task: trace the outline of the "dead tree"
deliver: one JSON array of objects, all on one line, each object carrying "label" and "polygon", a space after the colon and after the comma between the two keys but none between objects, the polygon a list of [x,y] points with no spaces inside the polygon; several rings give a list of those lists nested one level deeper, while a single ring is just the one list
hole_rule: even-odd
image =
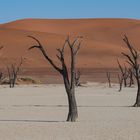
[{"label": "dead tree", "polygon": [[127,68],[124,64],[124,78],[123,76],[124,80],[124,87],[127,87],[127,80],[129,76],[127,69]]},{"label": "dead tree", "polygon": [[121,73],[121,77],[118,73],[119,86],[120,84],[119,89],[119,93],[122,89],[122,87],[124,79],[124,72],[122,67],[118,59],[117,62]]},{"label": "dead tree", "polygon": [[111,87],[111,76],[110,72],[107,71],[106,74],[109,86],[110,89]]},{"label": "dead tree", "polygon": [[11,64],[11,67],[8,67],[7,65],[7,69],[9,80],[9,84],[10,88],[13,88],[15,85],[17,78],[18,75],[20,70],[23,63],[23,59],[21,57],[21,60],[18,66],[15,65],[17,64]]},{"label": "dead tree", "polygon": [[0,71],[0,81],[2,79],[3,75],[2,71],[1,73]]},{"label": "dead tree", "polygon": [[76,87],[81,86],[80,80],[81,74],[79,70],[75,73],[75,85]]},{"label": "dead tree", "polygon": [[[48,55],[48,53],[47,53],[42,45],[39,40],[32,36],[27,36],[33,39],[37,42],[37,45],[35,45],[29,48],[29,50],[36,48],[40,50],[42,54],[45,58],[50,64],[53,68],[59,72],[62,77],[64,82],[65,88],[67,94],[69,107],[69,113],[68,111],[67,121],[74,122],[76,121],[78,117],[78,113],[76,100],[75,95],[75,74],[76,70],[75,66],[76,60],[76,56],[80,48],[81,42],[78,37],[73,41],[71,42],[69,38],[69,37],[66,39],[64,44],[62,48],[63,49],[57,49],[59,55],[57,55],[57,57],[61,64],[61,67],[58,67]],[[70,70],[70,77],[69,75],[67,67],[65,62],[64,55],[64,50],[66,46],[68,46],[70,50],[71,61]]]},{"label": "dead tree", "polygon": [[134,85],[133,72],[133,68],[128,68],[129,80],[129,87],[133,87],[131,86]]},{"label": "dead tree", "polygon": [[[3,80],[6,78],[3,72],[0,72],[0,84],[2,84]],[[4,46],[0,46],[0,50],[4,48]]]},{"label": "dead tree", "polygon": [[3,80],[4,81],[6,77],[3,72],[0,72],[0,84],[3,84]]},{"label": "dead tree", "polygon": [[137,50],[132,46],[127,37],[128,36],[124,36],[123,42],[124,41],[126,45],[128,50],[129,50],[130,54],[129,54],[122,52],[122,55],[126,57],[127,59],[127,61],[133,69],[134,71],[134,73],[133,73],[136,80],[138,89],[137,90],[137,94],[136,101],[134,105],[135,107],[139,107],[140,105],[140,69],[138,61],[139,57],[139,54]]},{"label": "dead tree", "polygon": [[118,91],[120,92],[122,89],[123,80],[122,76],[121,76],[118,74],[119,87],[119,89]]}]

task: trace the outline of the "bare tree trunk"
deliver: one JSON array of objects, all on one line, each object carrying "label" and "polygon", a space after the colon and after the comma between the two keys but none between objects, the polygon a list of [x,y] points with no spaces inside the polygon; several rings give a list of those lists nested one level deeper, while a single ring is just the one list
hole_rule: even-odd
[{"label": "bare tree trunk", "polygon": [[[35,40],[38,44],[39,45],[35,45],[29,48],[29,50],[34,48],[38,48],[42,53],[43,55],[46,59],[52,66],[55,69],[60,73],[63,78],[64,83],[66,92],[67,94],[68,100],[69,110],[67,118],[67,121],[75,122],[77,120],[78,116],[77,105],[75,97],[75,90],[76,70],[75,66],[76,60],[76,56],[78,52],[79,48],[80,50],[81,40],[79,43],[78,39],[80,37],[76,38],[71,44],[69,37],[66,40],[62,48],[63,49],[57,49],[57,50],[59,53],[59,55],[57,55],[58,60],[60,60],[62,66],[61,68],[57,66],[56,65],[48,55],[44,49],[42,45],[39,41],[39,40],[32,36],[27,36]],[[70,79],[69,77],[67,68],[64,57],[64,49],[66,45],[67,43],[70,50],[71,59],[70,74]],[[77,43],[78,41],[78,45]]]},{"label": "bare tree trunk", "polygon": [[12,73],[10,72],[10,68],[8,66],[7,68],[9,80],[9,87],[12,88]]},{"label": "bare tree trunk", "polygon": [[131,86],[134,85],[134,81],[133,77],[134,76],[130,77],[129,87],[133,87]]},{"label": "bare tree trunk", "polygon": [[119,60],[117,60],[118,64],[121,74],[121,80],[123,78],[122,82],[124,82],[124,87],[127,87],[127,80],[129,75],[128,75],[126,66],[123,68],[120,63]]},{"label": "bare tree trunk", "polygon": [[129,75],[129,86],[130,88],[133,84],[134,85],[133,72],[131,67],[128,71]]},{"label": "bare tree trunk", "polygon": [[111,88],[111,76],[110,72],[106,72],[106,75],[108,80],[109,88]]},{"label": "bare tree trunk", "polygon": [[75,72],[75,85],[76,87],[81,86],[80,79],[81,75],[80,71],[76,71],[78,72]]},{"label": "bare tree trunk", "polygon": [[139,107],[140,105],[140,81],[137,81],[137,86],[138,86],[136,99],[136,104],[135,102],[134,107]]},{"label": "bare tree trunk", "polygon": [[73,91],[69,91],[71,92],[67,93],[68,97],[69,109],[68,116],[67,117],[67,121],[71,121],[74,122],[77,120],[78,116],[77,104],[76,102],[75,93]]},{"label": "bare tree trunk", "polygon": [[127,80],[124,76],[124,87],[127,87]]},{"label": "bare tree trunk", "polygon": [[119,76],[121,75],[118,74],[119,86],[119,93],[122,89],[123,81],[123,78]]},{"label": "bare tree trunk", "polygon": [[71,89],[70,84],[68,78],[67,72],[64,71],[63,76],[64,83],[66,92],[67,93],[68,101],[69,110],[68,111],[67,121],[74,122],[77,120],[78,116],[78,112],[76,100],[75,95],[75,90],[73,89]]},{"label": "bare tree trunk", "polygon": [[123,73],[124,81],[124,87],[127,87],[127,80],[129,75],[128,72],[126,65],[124,68],[124,75]]},{"label": "bare tree trunk", "polygon": [[130,88],[133,84],[133,80],[132,75],[130,75],[129,82],[129,86]]},{"label": "bare tree trunk", "polygon": [[126,35],[123,40],[125,42],[130,53],[131,54],[127,54],[122,52],[122,53],[127,59],[127,61],[130,65],[134,71],[133,73],[135,77],[137,84],[137,89],[138,87],[137,92],[137,94],[136,101],[134,105],[135,107],[139,107],[140,105],[140,71],[139,62],[138,64],[139,60],[138,62],[139,56],[140,56],[138,51],[136,50],[135,49],[130,43]]},{"label": "bare tree trunk", "polygon": [[12,87],[14,87],[16,82],[17,76],[16,74],[13,78],[12,85]]}]

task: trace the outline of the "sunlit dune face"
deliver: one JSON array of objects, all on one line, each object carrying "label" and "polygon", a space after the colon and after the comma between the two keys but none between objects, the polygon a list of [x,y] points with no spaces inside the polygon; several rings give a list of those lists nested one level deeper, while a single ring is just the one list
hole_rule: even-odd
[{"label": "sunlit dune face", "polygon": [[[81,36],[82,42],[81,48],[77,57],[77,67],[82,68],[116,68],[117,66],[116,59],[118,58],[122,60],[121,52],[126,50],[125,45],[122,40],[124,34],[127,34],[129,38],[134,46],[139,49],[140,43],[139,39],[140,33],[140,21],[136,20],[122,19],[92,19],[70,20],[47,20],[30,19],[26,20],[21,20],[5,24],[0,25],[0,45],[4,46],[0,53],[0,66],[5,68],[5,65],[10,63],[14,61],[18,61],[21,56],[25,58],[26,60],[24,64],[25,67],[33,68],[36,67],[46,68],[51,67],[42,56],[39,51],[35,49],[28,52],[29,47],[36,44],[36,42],[26,36],[30,35],[34,36],[39,39],[47,51],[47,52],[57,65],[60,65],[57,59],[56,55],[57,53],[56,48],[61,48],[68,34],[73,39],[77,36]],[[69,50],[66,50],[65,56],[67,64],[69,61]]]}]

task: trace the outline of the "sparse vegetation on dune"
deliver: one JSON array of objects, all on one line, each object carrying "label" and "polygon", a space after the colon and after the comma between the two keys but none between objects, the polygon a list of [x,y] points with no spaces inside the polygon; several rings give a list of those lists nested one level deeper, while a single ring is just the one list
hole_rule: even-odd
[{"label": "sparse vegetation on dune", "polygon": [[40,84],[42,83],[38,80],[36,80],[31,77],[21,77],[17,79],[17,83],[20,84]]}]

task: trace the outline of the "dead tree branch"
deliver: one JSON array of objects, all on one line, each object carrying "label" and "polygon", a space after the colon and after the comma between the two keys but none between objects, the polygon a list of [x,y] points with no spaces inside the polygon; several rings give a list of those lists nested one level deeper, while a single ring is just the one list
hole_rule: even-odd
[{"label": "dead tree branch", "polygon": [[111,85],[111,76],[110,72],[107,71],[106,74],[108,82],[109,88],[113,87]]},{"label": "dead tree branch", "polygon": [[18,75],[20,70],[21,70],[22,65],[23,63],[23,59],[21,58],[20,62],[16,67],[16,64],[11,64],[11,65],[9,68],[7,65],[7,69],[9,80],[9,84],[10,88],[13,88],[15,85],[17,78]]},{"label": "dead tree branch", "polygon": [[78,70],[75,74],[75,83],[76,87],[81,86],[80,80],[81,74],[82,73]]},{"label": "dead tree branch", "polygon": [[[69,107],[69,111],[67,119],[67,121],[76,121],[76,120],[78,117],[77,105],[75,97],[75,76],[76,70],[75,66],[76,62],[76,56],[80,48],[81,44],[80,38],[78,36],[74,41],[70,41],[70,39],[68,36],[67,39],[65,41],[63,46],[62,49],[57,49],[58,53],[57,57],[61,64],[61,68],[56,65],[53,61],[48,55],[47,51],[45,50],[43,46],[40,42],[39,40],[32,36],[27,36],[30,38],[31,38],[37,42],[37,45],[32,46],[28,49],[30,50],[35,48],[39,49],[39,50],[46,59],[50,64],[56,70],[60,73],[63,78],[64,83],[68,99]],[[64,51],[66,46],[70,49],[71,62],[70,69],[70,77],[69,75],[67,67],[65,61],[64,55]]]},{"label": "dead tree branch", "polygon": [[125,35],[123,40],[126,45],[127,49],[128,49],[130,54],[125,54],[127,53],[122,52],[122,55],[125,56],[128,62],[133,69],[134,71],[133,73],[137,82],[137,85],[138,87],[136,101],[134,105],[135,106],[140,106],[140,70],[138,61],[139,57],[139,53],[138,52],[131,44],[128,39],[126,35]]}]

